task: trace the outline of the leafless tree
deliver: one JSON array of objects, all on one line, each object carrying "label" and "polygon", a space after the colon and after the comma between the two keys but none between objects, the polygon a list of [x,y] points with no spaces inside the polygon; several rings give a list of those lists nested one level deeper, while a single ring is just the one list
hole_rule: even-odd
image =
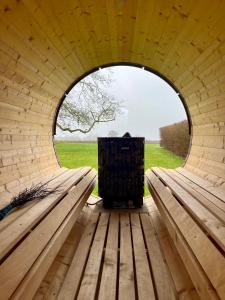
[{"label": "leafless tree", "polygon": [[87,133],[91,131],[97,123],[115,121],[117,114],[121,113],[122,102],[114,98],[114,96],[109,94],[108,90],[113,81],[112,76],[112,72],[104,70],[104,72],[99,71],[91,74],[80,81],[70,92],[66,97],[60,109],[57,121],[57,125],[62,131],[66,131],[72,133],[76,132]]}]

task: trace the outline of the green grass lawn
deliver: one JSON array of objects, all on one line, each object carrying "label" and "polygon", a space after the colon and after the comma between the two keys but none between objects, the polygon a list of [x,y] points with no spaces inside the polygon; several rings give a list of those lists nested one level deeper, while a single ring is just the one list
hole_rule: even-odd
[{"label": "green grass lawn", "polygon": [[[75,168],[83,166],[89,166],[93,167],[97,170],[98,166],[97,149],[97,143],[76,143],[56,142],[55,145],[56,151],[60,162],[62,166],[69,168]],[[162,148],[157,144],[145,144],[145,170],[152,167],[156,166],[170,168],[175,168],[182,165],[184,161],[184,159]],[[145,186],[145,195],[150,194]],[[97,195],[97,186],[93,192]]]}]

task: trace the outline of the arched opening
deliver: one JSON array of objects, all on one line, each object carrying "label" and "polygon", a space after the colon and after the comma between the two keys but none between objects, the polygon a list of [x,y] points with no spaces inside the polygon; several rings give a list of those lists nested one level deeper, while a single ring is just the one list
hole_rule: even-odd
[{"label": "arched opening", "polygon": [[183,105],[186,113],[188,122],[190,136],[191,134],[191,130],[192,124],[190,112],[185,100],[182,94],[174,84],[165,76],[159,72],[147,66],[130,62],[118,62],[114,63],[110,63],[99,66],[92,69],[88,71],[81,76],[73,82],[65,92],[61,99],[59,101],[54,120],[53,129],[53,134],[56,134],[56,123],[59,111],[62,104],[65,98],[69,93],[76,85],[79,82],[84,78],[93,73],[97,71],[105,68],[109,68],[115,66],[127,66],[132,67],[139,68],[154,74],[156,75],[167,83],[176,93]]},{"label": "arched opening", "polygon": [[[71,4],[63,8],[57,3],[23,3],[19,1],[8,4],[7,0],[1,6],[2,26],[1,45],[3,92],[1,110],[1,129],[4,146],[1,171],[4,176],[1,183],[2,190],[21,179],[50,172],[58,167],[52,143],[52,126],[59,106],[66,90],[91,70],[106,66],[108,62],[127,64],[133,64],[139,67],[145,66],[164,75],[185,98],[191,116],[193,133],[192,146],[189,157],[185,167],[216,184],[224,181],[223,166],[223,100],[223,36],[223,3],[210,3],[211,9],[203,12],[201,3],[176,5],[172,2],[168,6],[158,5],[153,10],[154,4],[133,5],[125,1],[119,2],[114,5],[102,7],[101,19],[99,19],[98,7],[85,5],[75,7]],[[79,30],[72,28],[76,18]],[[152,27],[152,22],[163,26]],[[19,100],[15,105],[15,94]],[[15,153],[18,143],[20,150]],[[34,144],[39,145],[34,150]]]},{"label": "arched opening", "polygon": [[[69,168],[75,168],[87,165],[98,169],[97,152],[97,137],[106,136],[110,136],[113,131],[115,136],[122,136],[126,131],[130,132],[132,136],[144,136],[146,141],[145,150],[145,170],[151,167],[159,167],[176,168],[184,164],[184,160],[188,152],[188,148],[190,141],[190,136],[188,133],[188,127],[190,132],[191,126],[187,109],[182,96],[163,78],[148,68],[142,67],[138,67],[132,64],[120,65],[113,64],[113,66],[103,66],[103,68],[99,68],[81,79],[86,79],[86,81],[80,85],[76,81],[74,86],[65,94],[66,104],[63,115],[59,115],[57,123],[64,123],[64,119],[69,119],[63,127],[64,131],[58,128],[56,137],[56,152],[61,166]],[[106,77],[110,74],[112,81],[106,90],[108,94],[112,94],[113,99],[123,100],[121,114],[116,116],[115,121],[97,123],[89,133],[90,125],[87,128],[87,133],[82,132],[82,126],[73,122],[77,120],[78,112],[82,113],[90,114],[90,106],[96,112],[93,102],[99,102],[97,96],[92,96],[83,91],[85,86],[92,84],[90,81],[90,74],[100,74]],[[161,144],[160,140],[160,130],[158,129],[170,125],[170,128],[161,129],[167,132]],[[173,123],[184,122],[175,125]],[[149,191],[146,186],[145,192]],[[96,95],[93,89],[93,95]],[[91,126],[93,121],[90,121]],[[91,96],[91,103],[89,99]]]}]

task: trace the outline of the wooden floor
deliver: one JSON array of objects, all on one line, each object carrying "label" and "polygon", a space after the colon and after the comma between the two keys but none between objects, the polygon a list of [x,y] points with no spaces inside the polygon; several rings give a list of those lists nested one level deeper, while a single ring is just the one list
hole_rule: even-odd
[{"label": "wooden floor", "polygon": [[41,286],[36,294],[35,299],[121,299],[189,299],[199,299],[189,276],[185,270],[184,266],[164,226],[156,207],[151,198],[147,198],[143,210],[122,211],[107,211],[97,209],[85,208],[70,235],[67,241],[54,262]]}]

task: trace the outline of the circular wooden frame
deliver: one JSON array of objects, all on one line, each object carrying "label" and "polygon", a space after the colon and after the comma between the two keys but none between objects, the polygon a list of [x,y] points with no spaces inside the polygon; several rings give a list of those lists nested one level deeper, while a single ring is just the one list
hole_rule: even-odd
[{"label": "circular wooden frame", "polygon": [[0,2],[0,81],[0,193],[5,197],[16,186],[57,170],[59,166],[54,150],[53,136],[57,114],[65,95],[80,79],[99,68],[116,65],[128,65],[138,67],[154,73],[161,77],[177,92],[186,110],[191,132],[191,142],[190,151],[184,167],[194,173],[221,187],[225,188],[225,65],[224,61],[225,53],[225,21],[224,17],[225,1],[162,1],[153,0],[149,1],[84,1],[80,2],[68,1],[68,5],[63,5],[61,1],[12,1],[6,0]]}]

